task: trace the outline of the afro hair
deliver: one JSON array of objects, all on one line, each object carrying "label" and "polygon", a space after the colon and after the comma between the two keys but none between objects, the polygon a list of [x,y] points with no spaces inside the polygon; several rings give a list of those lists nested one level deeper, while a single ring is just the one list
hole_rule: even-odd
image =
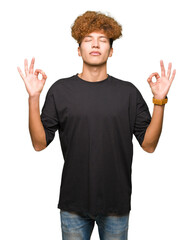
[{"label": "afro hair", "polygon": [[111,43],[122,36],[122,27],[115,19],[100,12],[92,11],[87,11],[82,15],[78,16],[71,27],[71,33],[72,37],[79,43],[80,46],[81,41],[84,37],[86,35],[92,32],[97,30],[101,31],[102,30],[110,40]]}]

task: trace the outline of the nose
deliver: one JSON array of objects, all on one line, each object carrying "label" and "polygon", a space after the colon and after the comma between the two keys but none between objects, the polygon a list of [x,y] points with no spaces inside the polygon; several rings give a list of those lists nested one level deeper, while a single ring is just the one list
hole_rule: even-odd
[{"label": "nose", "polygon": [[99,43],[97,39],[93,39],[92,42],[92,48],[99,48]]}]

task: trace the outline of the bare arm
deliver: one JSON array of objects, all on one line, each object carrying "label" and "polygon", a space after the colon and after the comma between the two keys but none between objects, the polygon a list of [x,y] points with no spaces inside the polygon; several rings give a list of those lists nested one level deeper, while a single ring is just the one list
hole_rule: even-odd
[{"label": "bare arm", "polygon": [[43,125],[40,118],[39,101],[39,96],[29,96],[28,100],[29,104],[29,130],[33,146],[36,151],[39,151],[44,149],[47,145],[46,141],[46,137]]},{"label": "bare arm", "polygon": [[[33,71],[35,59],[36,58],[32,58],[31,64],[29,70],[28,69],[28,63],[26,58],[24,62],[26,76],[24,76],[20,68],[18,66],[17,68],[21,76],[24,81],[27,91],[29,94],[28,103],[29,101],[29,130],[33,146],[36,151],[44,150],[43,149],[47,147],[46,137],[44,129],[40,116],[39,103],[40,94],[42,90],[45,83],[47,77],[45,73],[41,70],[40,69],[36,69],[34,73]],[[38,78],[38,74],[41,73],[43,77],[40,81]]]},{"label": "bare arm", "polygon": [[161,134],[163,121],[164,111],[164,105],[162,106],[154,105],[154,111],[153,109],[152,119],[149,126],[148,127],[145,134],[144,140],[142,144],[142,148],[147,152],[151,153],[155,150],[159,140],[159,138]]},{"label": "bare arm", "polygon": [[[163,122],[164,110],[165,106],[163,105],[154,105],[153,116],[152,114],[152,119],[146,131],[143,143],[142,144],[142,148],[147,152],[151,153],[155,151],[157,145],[161,134]],[[155,99],[165,99],[167,95],[173,80],[175,76],[176,70],[173,70],[173,73],[171,79],[168,78],[170,78],[171,70],[172,63],[169,63],[168,69],[167,76],[165,76],[165,70],[164,65],[162,60],[160,61],[161,69],[161,78],[158,73],[152,73],[148,79],[148,82],[150,86]],[[152,76],[156,76],[157,81],[154,84],[152,81]]]}]

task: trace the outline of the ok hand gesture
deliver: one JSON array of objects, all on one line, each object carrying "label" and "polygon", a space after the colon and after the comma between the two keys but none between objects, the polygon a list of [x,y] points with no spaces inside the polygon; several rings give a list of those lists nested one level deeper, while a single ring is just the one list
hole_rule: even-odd
[{"label": "ok hand gesture", "polygon": [[[170,78],[172,63],[169,63],[168,67],[167,76],[165,74],[165,70],[163,62],[163,60],[160,60],[161,72],[161,78],[157,72],[152,73],[147,80],[149,84],[155,99],[164,99],[167,95],[173,81],[176,73],[176,69],[174,69],[172,74],[171,78]],[[152,82],[152,77],[155,76],[156,78],[156,82]]]},{"label": "ok hand gesture", "polygon": [[[23,80],[28,93],[29,93],[29,96],[33,96],[40,95],[40,94],[42,90],[44,85],[47,78],[46,74],[40,69],[36,69],[34,73],[34,66],[35,58],[33,57],[31,61],[31,64],[29,70],[28,69],[28,62],[26,58],[24,61],[25,73],[26,75],[24,76],[20,68],[18,66],[17,68]],[[38,78],[38,74],[40,73],[42,74],[42,78],[40,81]]]}]

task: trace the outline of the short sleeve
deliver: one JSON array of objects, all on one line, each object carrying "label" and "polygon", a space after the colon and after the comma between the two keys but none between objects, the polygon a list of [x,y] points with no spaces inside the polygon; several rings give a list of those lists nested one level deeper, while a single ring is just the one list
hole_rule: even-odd
[{"label": "short sleeve", "polygon": [[42,109],[40,117],[45,131],[46,136],[47,146],[51,143],[54,138],[56,130],[58,130],[59,123],[55,104],[54,99],[54,97],[52,89],[50,88],[47,93],[45,101],[43,106]]},{"label": "short sleeve", "polygon": [[146,130],[149,125],[151,121],[151,116],[148,107],[141,94],[137,89],[137,96],[136,109],[136,113],[134,126],[134,130],[133,132],[140,145],[142,145],[142,141],[143,142]]}]

